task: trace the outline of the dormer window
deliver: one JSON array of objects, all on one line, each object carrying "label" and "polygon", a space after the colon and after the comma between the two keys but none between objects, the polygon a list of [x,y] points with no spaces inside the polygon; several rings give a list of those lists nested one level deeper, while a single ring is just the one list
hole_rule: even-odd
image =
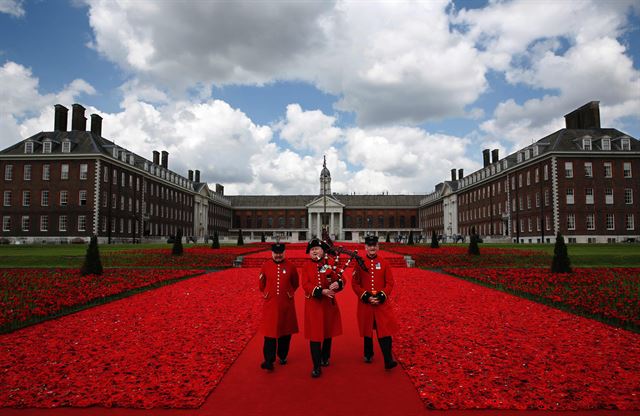
[{"label": "dormer window", "polygon": [[34,143],[32,141],[29,141],[25,142],[25,154],[32,154],[33,152],[34,147]]},{"label": "dormer window", "polygon": [[539,146],[537,145],[533,147],[533,155],[534,157],[539,155]]},{"label": "dormer window", "polygon": [[631,150],[630,147],[630,141],[628,138],[624,138],[620,140],[621,146],[621,150]]},{"label": "dormer window", "polygon": [[517,157],[517,161],[519,164],[522,160],[522,152],[518,152]]},{"label": "dormer window", "polygon": [[610,138],[603,138],[601,142],[602,151],[603,150],[607,151],[611,150],[611,143]]},{"label": "dormer window", "polygon": [[582,144],[583,150],[592,150],[592,143],[591,138],[585,138],[582,140]]},{"label": "dormer window", "polygon": [[71,142],[68,140],[66,140],[62,142],[62,153],[70,153],[71,147]]},{"label": "dormer window", "polygon": [[129,154],[129,163],[132,165],[134,165],[134,156],[133,154]]},{"label": "dormer window", "polygon": [[51,153],[52,147],[52,142],[48,140],[46,141],[44,141],[43,144],[42,153]]},{"label": "dormer window", "polygon": [[529,159],[530,155],[530,149],[525,149],[524,154],[524,159],[527,160]]},{"label": "dormer window", "polygon": [[118,159],[119,153],[118,149],[116,148],[118,147],[114,147],[113,149],[112,156],[117,159]]}]

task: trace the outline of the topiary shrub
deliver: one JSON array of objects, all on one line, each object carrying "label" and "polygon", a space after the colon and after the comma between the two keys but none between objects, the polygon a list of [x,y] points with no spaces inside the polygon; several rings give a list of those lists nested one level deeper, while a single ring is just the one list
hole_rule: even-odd
[{"label": "topiary shrub", "polygon": [[468,254],[473,255],[480,255],[480,252],[478,244],[479,242],[479,237],[475,230],[475,227],[472,227],[470,238],[470,244],[468,250]]},{"label": "topiary shrub", "polygon": [[554,254],[551,267],[551,273],[571,273],[572,271],[570,264],[570,261],[566,244],[565,244],[563,236],[558,232],[556,238],[556,242],[554,248]]},{"label": "topiary shrub", "polygon": [[436,230],[432,230],[431,243],[431,248],[439,248],[439,245],[436,232],[434,231]]},{"label": "topiary shrub", "polygon": [[219,238],[217,230],[215,230],[213,235],[211,248],[214,249],[219,249],[220,247]]},{"label": "topiary shrub", "polygon": [[83,276],[92,274],[97,275],[102,275],[103,271],[98,246],[97,237],[95,235],[91,237],[89,245],[86,254],[85,259],[80,271]]},{"label": "topiary shrub", "polygon": [[182,236],[183,238],[182,229],[178,229],[172,248],[172,255],[177,256],[183,255]]},{"label": "topiary shrub", "polygon": [[240,228],[238,235],[237,245],[239,246],[244,245],[243,237],[242,232],[242,231]]}]

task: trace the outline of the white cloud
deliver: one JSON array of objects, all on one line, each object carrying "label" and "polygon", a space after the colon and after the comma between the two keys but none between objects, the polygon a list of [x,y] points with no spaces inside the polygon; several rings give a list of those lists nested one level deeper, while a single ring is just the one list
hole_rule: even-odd
[{"label": "white cloud", "polygon": [[340,138],[341,134],[341,130],[333,125],[336,121],[335,117],[328,116],[318,110],[307,111],[303,111],[299,104],[291,104],[287,106],[286,116],[286,120],[275,125],[280,131],[280,137],[289,143],[294,149],[302,151],[312,150],[316,155],[335,144]]},{"label": "white cloud", "polygon": [[5,13],[11,15],[15,17],[22,17],[26,14],[23,5],[23,0],[0,0],[0,13]]}]

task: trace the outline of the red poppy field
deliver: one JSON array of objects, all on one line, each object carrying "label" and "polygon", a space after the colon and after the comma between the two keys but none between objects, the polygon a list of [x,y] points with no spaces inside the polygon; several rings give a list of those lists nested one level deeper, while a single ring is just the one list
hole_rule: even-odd
[{"label": "red poppy field", "polygon": [[493,286],[513,291],[519,294],[532,295],[537,298],[563,304],[571,307],[578,311],[596,315],[606,319],[612,319],[621,324],[629,324],[636,327],[640,327],[640,268],[575,268],[572,273],[552,273],[547,269],[482,269],[478,268],[470,269],[448,268],[443,271],[456,275],[474,279]]},{"label": "red poppy field", "polygon": [[0,407],[55,407],[64,406],[85,407],[89,406],[149,408],[157,407],[194,408],[199,406],[220,381],[225,372],[256,331],[261,299],[255,289],[255,270],[231,269],[193,278],[64,317],[0,336]]},{"label": "red poppy field", "polygon": [[397,273],[396,312],[404,321],[399,335],[393,339],[397,354],[427,407],[433,409],[533,409],[556,410],[603,409],[640,410],[640,334],[623,330],[455,278],[423,270],[406,269]]},{"label": "red poppy field", "polygon": [[122,269],[105,269],[104,274],[100,276],[94,275],[81,276],[79,270],[73,269],[0,269],[0,328],[21,323],[35,317],[43,317],[55,314],[65,309],[130,290],[147,286],[162,281],[176,279],[203,272],[200,270]]}]

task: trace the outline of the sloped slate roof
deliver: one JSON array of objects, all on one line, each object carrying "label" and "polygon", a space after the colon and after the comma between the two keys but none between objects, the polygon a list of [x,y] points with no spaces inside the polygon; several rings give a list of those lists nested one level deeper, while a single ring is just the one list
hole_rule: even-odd
[{"label": "sloped slate roof", "polygon": [[[309,203],[319,197],[319,195],[264,195],[242,196],[226,196],[231,200],[233,208],[252,207],[267,207],[271,208],[282,207],[298,207],[303,208]],[[425,195],[349,195],[333,194],[332,197],[345,204],[347,208],[380,206],[389,207],[418,207],[420,199]]]}]

